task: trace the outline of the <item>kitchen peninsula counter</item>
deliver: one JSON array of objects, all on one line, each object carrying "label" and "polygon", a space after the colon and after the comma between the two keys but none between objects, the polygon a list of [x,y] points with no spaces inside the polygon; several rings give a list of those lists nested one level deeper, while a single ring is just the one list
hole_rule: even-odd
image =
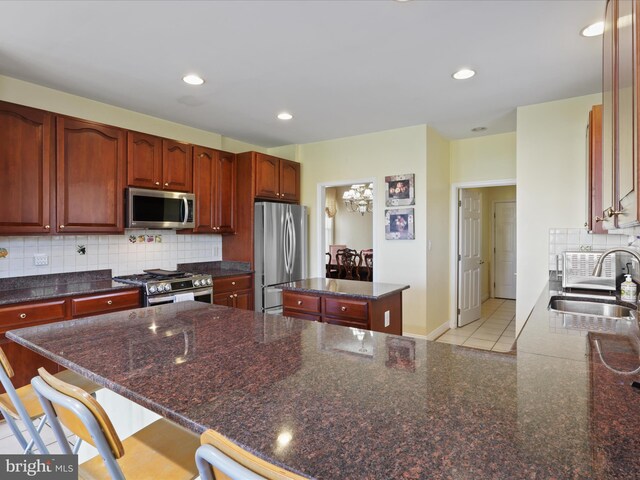
[{"label": "kitchen peninsula counter", "polygon": [[321,278],[311,278],[280,285],[284,291],[292,291],[302,293],[308,293],[329,296],[357,298],[376,300],[399,293],[409,288],[409,285],[400,285],[375,282],[369,282],[339,279]]},{"label": "kitchen peninsula counter", "polygon": [[[606,366],[591,347],[593,337],[550,332],[546,304],[539,303],[523,330],[523,350],[510,355],[475,350],[459,346],[193,302],[184,302],[12,331],[9,338],[196,432],[213,428],[260,457],[312,478],[324,479],[559,478],[636,478],[640,477],[640,394],[629,385],[638,375],[624,375],[611,370],[632,370],[633,357],[623,336],[599,337]],[[583,356],[562,355],[562,340],[584,344]],[[533,352],[543,335],[558,335],[554,350]],[[284,433],[291,441],[277,442]],[[526,330],[533,328],[529,344]]]}]

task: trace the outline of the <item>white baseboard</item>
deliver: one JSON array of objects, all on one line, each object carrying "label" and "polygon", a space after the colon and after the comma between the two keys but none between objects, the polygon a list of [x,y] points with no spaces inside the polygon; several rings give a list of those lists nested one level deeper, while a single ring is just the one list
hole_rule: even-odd
[{"label": "white baseboard", "polygon": [[436,339],[443,334],[448,330],[449,330],[449,322],[447,321],[438,327],[425,337],[429,340],[434,340]]},{"label": "white baseboard", "polygon": [[407,332],[403,332],[403,336],[427,340],[428,338],[428,336],[417,334]]}]

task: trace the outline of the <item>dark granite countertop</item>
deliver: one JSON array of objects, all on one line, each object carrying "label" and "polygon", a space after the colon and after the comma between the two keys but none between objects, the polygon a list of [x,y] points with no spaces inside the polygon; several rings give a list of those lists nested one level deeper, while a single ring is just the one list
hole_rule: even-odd
[{"label": "dark granite countertop", "polygon": [[32,276],[16,277],[5,279],[0,279],[0,305],[4,305],[56,298],[95,293],[102,293],[135,288],[135,286],[112,281],[112,270],[105,270]]},{"label": "dark granite countertop", "polygon": [[629,385],[640,376],[634,372],[640,361],[634,346],[625,335],[559,333],[555,328],[555,315],[545,310],[549,292],[546,288],[519,338],[515,354],[508,355],[423,340],[193,302],[178,303],[63,322],[9,332],[7,337],[194,431],[213,428],[259,456],[315,479],[563,479],[640,478],[640,393]]},{"label": "dark granite countertop", "polygon": [[312,278],[288,283],[281,286],[284,291],[294,291],[302,293],[307,293],[368,299],[377,299],[400,292],[410,287],[407,285],[402,285],[338,279],[320,278]]},{"label": "dark granite countertop", "polygon": [[177,264],[177,270],[192,273],[200,273],[209,274],[214,278],[219,278],[232,276],[243,275],[254,273],[248,262],[222,261],[214,261],[212,262],[201,262],[181,264]]}]

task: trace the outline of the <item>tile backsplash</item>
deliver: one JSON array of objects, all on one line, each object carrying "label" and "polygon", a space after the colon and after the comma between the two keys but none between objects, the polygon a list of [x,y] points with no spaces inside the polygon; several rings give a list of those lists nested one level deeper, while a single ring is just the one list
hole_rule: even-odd
[{"label": "tile backsplash", "polygon": [[[112,269],[114,275],[121,275],[138,273],[150,268],[175,269],[178,263],[187,263],[217,261],[222,260],[222,239],[220,235],[179,235],[173,230],[128,230],[122,235],[85,235],[0,237],[0,251],[4,253],[0,258],[0,278],[56,273],[61,273],[103,269]],[[47,265],[35,265],[42,262],[46,255]],[[132,239],[139,239],[135,243]]]},{"label": "tile backsplash", "polygon": [[621,233],[611,234],[590,234],[583,228],[556,228],[549,230],[549,270],[562,270],[562,259],[557,257],[565,251],[570,250],[576,251],[583,250],[587,251],[602,250],[616,246],[626,246],[633,242],[636,238],[632,232],[621,231]]}]

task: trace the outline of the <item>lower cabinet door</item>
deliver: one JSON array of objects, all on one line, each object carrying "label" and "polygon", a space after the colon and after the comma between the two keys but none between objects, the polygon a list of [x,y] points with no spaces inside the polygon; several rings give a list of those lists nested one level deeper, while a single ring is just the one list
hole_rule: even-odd
[{"label": "lower cabinet door", "polygon": [[253,292],[251,289],[246,291],[241,291],[234,294],[234,307],[236,308],[248,310],[254,310],[254,305]]},{"label": "lower cabinet door", "polygon": [[231,307],[233,302],[233,294],[229,293],[220,293],[218,294],[214,294],[213,297],[213,304],[218,305]]}]

